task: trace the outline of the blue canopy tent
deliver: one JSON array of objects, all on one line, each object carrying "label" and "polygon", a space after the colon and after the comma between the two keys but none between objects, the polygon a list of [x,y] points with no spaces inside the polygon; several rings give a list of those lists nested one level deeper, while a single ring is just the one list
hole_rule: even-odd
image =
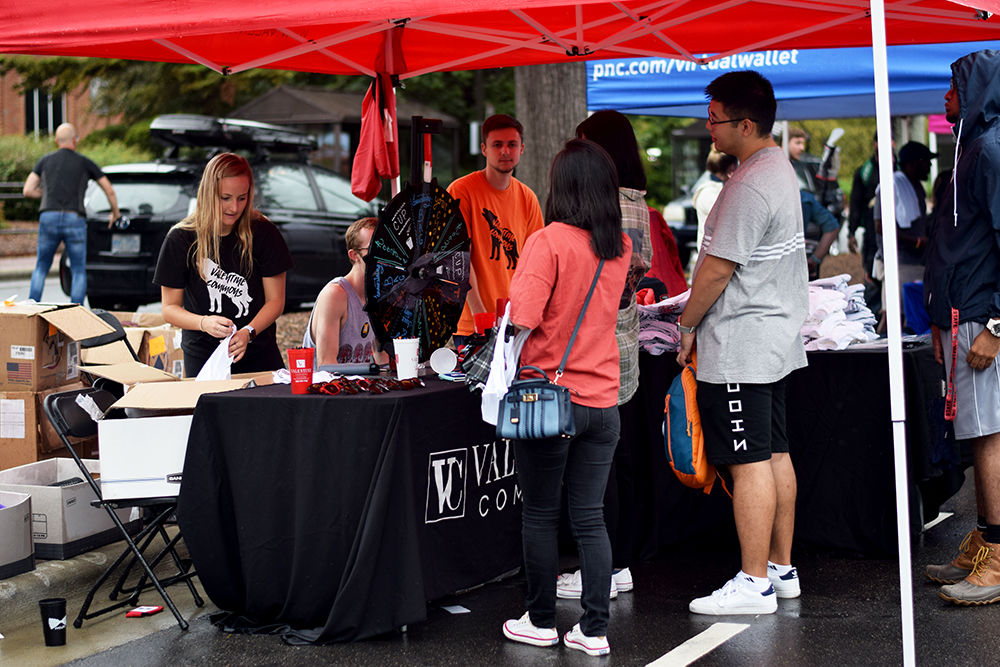
[{"label": "blue canopy tent", "polygon": [[[589,110],[615,109],[624,113],[704,118],[708,112],[704,88],[713,79],[726,71],[753,69],[762,73],[772,82],[778,102],[777,119],[789,120],[819,118],[875,117],[874,67],[871,47],[828,49],[789,49],[739,53],[704,64],[663,58],[633,58],[587,62],[587,96]],[[943,95],[950,86],[950,64],[959,57],[981,49],[1000,49],[1000,41],[888,46],[888,72],[891,110],[894,115],[911,115],[943,112]]]}]

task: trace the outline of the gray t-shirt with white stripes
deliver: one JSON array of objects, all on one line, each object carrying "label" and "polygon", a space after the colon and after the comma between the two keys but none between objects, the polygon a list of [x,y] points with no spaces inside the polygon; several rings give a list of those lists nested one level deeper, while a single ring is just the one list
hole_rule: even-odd
[{"label": "gray t-shirt with white stripes", "polygon": [[699,270],[706,254],[733,261],[738,265],[726,288],[704,316],[697,329],[698,380],[714,383],[772,383],[807,364],[800,329],[808,314],[808,271],[804,245],[803,220],[797,178],[791,163],[779,147],[760,149],[741,164],[725,185],[707,220],[695,273]]}]

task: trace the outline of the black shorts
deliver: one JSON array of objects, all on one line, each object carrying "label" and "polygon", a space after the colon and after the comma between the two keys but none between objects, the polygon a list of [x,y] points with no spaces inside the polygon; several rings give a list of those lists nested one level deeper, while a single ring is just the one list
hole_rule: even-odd
[{"label": "black shorts", "polygon": [[708,459],[713,465],[743,464],[769,460],[772,453],[789,452],[786,424],[786,410],[785,379],[769,384],[748,384],[744,383],[716,384],[697,381],[697,400]]}]

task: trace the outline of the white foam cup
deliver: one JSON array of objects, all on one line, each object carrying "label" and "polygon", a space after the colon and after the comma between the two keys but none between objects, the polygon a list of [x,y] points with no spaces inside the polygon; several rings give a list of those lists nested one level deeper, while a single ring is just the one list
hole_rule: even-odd
[{"label": "white foam cup", "polygon": [[396,360],[396,365],[397,379],[417,378],[417,368],[419,349],[419,339],[415,338],[406,338],[404,339],[394,339],[393,344]]},{"label": "white foam cup", "polygon": [[457,356],[455,352],[448,348],[440,348],[431,353],[430,360],[431,367],[435,372],[440,374],[447,373],[454,371],[457,363]]}]

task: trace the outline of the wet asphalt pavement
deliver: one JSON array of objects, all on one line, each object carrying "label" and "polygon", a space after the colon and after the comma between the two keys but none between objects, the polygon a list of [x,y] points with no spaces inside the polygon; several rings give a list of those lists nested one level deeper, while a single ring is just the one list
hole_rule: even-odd
[{"label": "wet asphalt pavement", "polygon": [[[690,543],[672,548],[632,568],[637,588],[611,602],[610,657],[593,658],[564,647],[538,648],[509,642],[501,634],[502,621],[523,614],[523,579],[518,576],[437,602],[430,608],[428,620],[397,633],[358,643],[323,646],[287,646],[276,636],[223,634],[206,619],[196,619],[187,632],[172,628],[70,664],[82,667],[102,665],[400,665],[506,665],[649,664],[717,623],[741,623],[749,626],[693,663],[699,665],[902,665],[898,570],[895,560],[859,560],[797,549],[794,560],[799,571],[804,595],[797,600],[780,600],[777,615],[712,617],[689,614],[688,601],[719,587],[739,569],[731,534],[711,543]],[[923,533],[914,543],[914,620],[918,665],[994,665],[999,642],[1000,605],[970,608],[953,606],[937,598],[937,587],[921,575],[926,563],[948,561],[975,516],[971,481],[941,508],[955,515]],[[564,634],[579,617],[578,601],[559,601],[558,628]],[[469,613],[451,614],[441,605],[462,605]],[[689,664],[687,659],[664,664]]]}]

